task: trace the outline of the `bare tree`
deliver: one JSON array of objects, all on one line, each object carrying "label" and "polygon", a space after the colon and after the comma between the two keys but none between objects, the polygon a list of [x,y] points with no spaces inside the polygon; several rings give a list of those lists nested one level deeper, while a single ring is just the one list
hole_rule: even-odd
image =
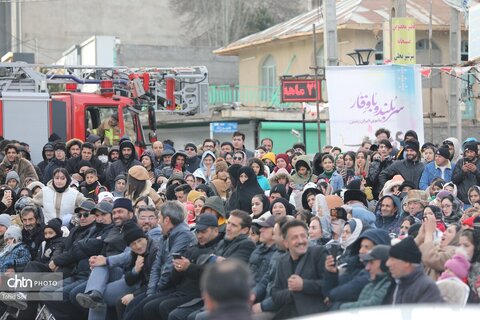
[{"label": "bare tree", "polygon": [[216,47],[224,46],[249,34],[257,32],[276,24],[291,18],[306,10],[306,0],[300,0],[193,0],[170,0],[169,5],[182,22],[185,28],[184,34],[189,41],[193,45]]}]

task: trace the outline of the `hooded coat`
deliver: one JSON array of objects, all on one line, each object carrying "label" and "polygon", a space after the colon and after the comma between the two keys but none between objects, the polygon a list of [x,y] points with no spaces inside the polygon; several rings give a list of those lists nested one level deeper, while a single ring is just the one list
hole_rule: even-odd
[{"label": "hooded coat", "polygon": [[[182,150],[179,150],[174,153],[172,157],[170,166],[166,166],[162,168],[161,173],[161,175],[167,178],[171,178],[170,177],[174,172],[175,166],[176,164],[176,160],[179,155],[184,156],[185,160],[185,162],[188,158],[188,156],[186,152]],[[181,170],[183,173],[183,177],[184,175],[189,173],[186,168],[186,161],[185,164],[182,166]]]},{"label": "hooded coat", "polygon": [[462,152],[461,145],[457,138],[451,137],[448,138],[444,140],[447,141],[449,141],[453,143],[454,149],[454,153],[450,160],[452,163],[452,165],[456,164],[461,158],[462,160]]},{"label": "hooded coat", "polygon": [[42,156],[43,160],[37,164],[37,167],[40,169],[42,176],[44,172],[46,167],[50,161],[51,159],[50,160],[46,158],[45,151],[46,153],[45,148],[48,146],[53,152],[54,144],[51,142],[47,142],[42,149]]},{"label": "hooded coat", "polygon": [[235,191],[233,191],[227,203],[227,211],[231,211],[235,209],[239,209],[247,212],[251,214],[252,213],[251,206],[251,201],[253,197],[257,194],[265,193],[259,185],[255,174],[253,170],[249,167],[244,166],[240,168],[238,172],[238,177],[243,173],[247,174],[248,180],[243,183],[242,184],[239,180]]},{"label": "hooded coat", "polygon": [[213,152],[209,151],[205,151],[202,155],[201,161],[198,169],[196,169],[193,173],[194,176],[197,176],[199,174],[203,174],[203,177],[205,177],[205,184],[208,184],[211,180],[215,173],[215,166],[212,162],[212,166],[208,170],[206,167],[204,163],[205,157],[209,156],[213,158],[213,162],[215,162],[216,158],[215,154]]},{"label": "hooded coat", "polygon": [[[108,169],[106,176],[106,180],[109,190],[114,190],[115,178],[120,174],[124,174],[126,177],[129,169],[133,166],[136,165],[141,165],[141,162],[137,160],[137,156],[135,148],[133,144],[130,140],[125,140],[120,143],[119,152],[119,159],[111,164]],[[122,152],[122,149],[128,147],[132,149],[132,154],[129,159],[125,159]]]},{"label": "hooded coat", "polygon": [[457,197],[464,203],[469,203],[468,195],[468,191],[472,186],[476,185],[480,185],[480,159],[478,156],[475,161],[475,164],[477,168],[476,172],[464,172],[462,169],[464,163],[463,159],[458,160],[453,171],[452,177],[452,181],[457,187],[458,191]]},{"label": "hooded coat", "polygon": [[[380,198],[375,209],[375,213],[376,219],[375,226],[380,229],[386,230],[389,233],[393,233],[399,235],[401,223],[402,223],[401,218],[402,208],[400,200],[398,197],[391,195],[386,195]],[[383,199],[388,198],[392,199],[393,203],[397,210],[393,216],[389,217],[383,217],[381,213],[381,206]]]},{"label": "hooded coat", "polygon": [[[304,155],[298,157],[295,166],[296,173],[291,176],[291,178],[292,182],[296,185],[296,189],[301,190],[303,189],[303,186],[309,182],[314,182],[314,184],[317,180],[317,176],[313,174],[312,168],[308,156]],[[306,167],[307,169],[307,173],[305,176],[299,175],[298,171],[299,171],[300,166]]]}]

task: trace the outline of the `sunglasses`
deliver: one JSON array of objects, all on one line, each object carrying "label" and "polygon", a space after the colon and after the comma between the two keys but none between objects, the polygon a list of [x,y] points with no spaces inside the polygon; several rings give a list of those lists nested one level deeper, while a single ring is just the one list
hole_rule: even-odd
[{"label": "sunglasses", "polygon": [[241,157],[233,157],[233,160],[243,160],[243,158]]},{"label": "sunglasses", "polygon": [[81,218],[83,216],[85,218],[89,217],[90,215],[91,214],[87,212],[85,213],[77,213],[77,218]]}]

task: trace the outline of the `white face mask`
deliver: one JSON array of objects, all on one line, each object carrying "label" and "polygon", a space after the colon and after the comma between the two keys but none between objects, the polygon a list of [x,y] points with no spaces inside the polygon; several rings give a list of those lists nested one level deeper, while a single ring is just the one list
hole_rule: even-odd
[{"label": "white face mask", "polygon": [[107,163],[108,161],[108,156],[106,155],[102,155],[98,156],[98,159],[103,163]]}]

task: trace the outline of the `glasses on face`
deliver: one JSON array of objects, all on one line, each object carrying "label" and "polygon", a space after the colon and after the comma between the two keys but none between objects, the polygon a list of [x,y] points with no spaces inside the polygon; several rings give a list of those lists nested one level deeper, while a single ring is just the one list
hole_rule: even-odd
[{"label": "glasses on face", "polygon": [[84,213],[77,213],[76,217],[77,215],[77,219],[78,218],[80,219],[81,217],[86,218],[90,216],[90,213],[86,212]]},{"label": "glasses on face", "polygon": [[240,161],[244,159],[241,157],[233,157],[233,160],[239,160]]}]

